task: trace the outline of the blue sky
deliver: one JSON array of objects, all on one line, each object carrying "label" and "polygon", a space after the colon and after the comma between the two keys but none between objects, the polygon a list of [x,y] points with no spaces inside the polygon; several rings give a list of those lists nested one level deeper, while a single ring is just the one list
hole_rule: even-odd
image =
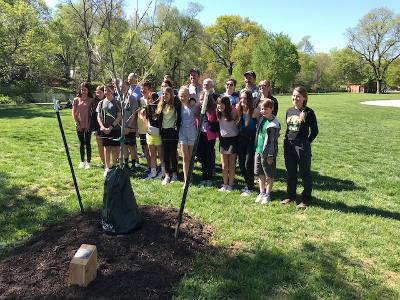
[{"label": "blue sky", "polygon": [[[265,0],[203,0],[198,2],[203,5],[203,11],[198,15],[198,19],[205,25],[213,24],[218,16],[225,15],[239,15],[243,17],[247,17],[263,26],[266,30],[276,33],[282,32],[290,36],[292,42],[297,43],[302,37],[307,35],[311,36],[310,40],[317,52],[328,52],[333,48],[342,48],[346,46],[346,42],[345,33],[347,28],[355,27],[360,19],[372,9],[379,7],[385,7],[399,14],[400,10],[399,0],[383,0],[379,1],[367,0],[353,0],[317,1],[305,0],[301,1],[289,0],[277,0],[273,1]],[[186,0],[175,0],[172,4],[181,10],[185,10],[190,1]],[[136,4],[136,0],[125,0],[127,14],[131,14]],[[139,9],[144,9],[149,0],[139,0]],[[45,0],[52,7],[58,0]]]}]

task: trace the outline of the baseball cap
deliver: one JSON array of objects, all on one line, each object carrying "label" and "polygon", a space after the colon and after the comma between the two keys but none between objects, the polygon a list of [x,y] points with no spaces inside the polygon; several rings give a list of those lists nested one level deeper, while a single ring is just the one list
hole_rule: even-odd
[{"label": "baseball cap", "polygon": [[255,78],[256,78],[256,73],[254,71],[250,70],[248,72],[247,70],[244,74],[244,76],[250,75],[251,76]]}]

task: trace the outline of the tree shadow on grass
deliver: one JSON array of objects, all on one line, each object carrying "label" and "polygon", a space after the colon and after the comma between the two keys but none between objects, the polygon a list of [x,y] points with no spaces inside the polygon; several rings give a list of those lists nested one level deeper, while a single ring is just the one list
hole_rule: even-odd
[{"label": "tree shadow on grass", "polygon": [[10,249],[36,232],[42,229],[44,224],[55,222],[67,214],[66,210],[60,205],[48,202],[46,199],[39,195],[37,191],[30,189],[30,187],[18,186],[10,183],[8,173],[0,172],[0,229],[0,258],[8,253]]},{"label": "tree shadow on grass", "polygon": [[[183,283],[179,294],[185,299],[318,299],[328,298],[349,299],[361,299],[369,296],[378,295],[384,298],[396,298],[397,291],[388,287],[373,276],[366,274],[369,270],[363,266],[362,262],[350,259],[344,255],[345,251],[334,243],[325,243],[317,245],[306,242],[297,250],[284,251],[273,247],[267,250],[261,249],[249,252],[241,252],[233,253],[212,249],[210,254],[204,255],[197,261],[192,278]],[[351,270],[355,270],[355,277]]]},{"label": "tree shadow on grass", "polygon": [[[34,105],[30,104],[28,105],[18,105],[0,106],[0,118],[9,119],[29,119],[42,117],[47,118],[55,117],[55,111],[49,111],[49,108],[52,108],[52,106]],[[68,110],[68,111],[70,115],[70,110]],[[63,112],[60,113],[63,114]]]},{"label": "tree shadow on grass", "polygon": [[[313,190],[328,191],[338,191],[336,192],[345,191],[366,191],[366,188],[364,187],[357,186],[353,181],[349,180],[341,179],[322,175],[318,172],[312,170],[313,186]],[[287,175],[286,170],[282,169],[277,169],[277,179],[283,181],[287,182]],[[301,183],[301,178],[298,178],[298,182]]]},{"label": "tree shadow on grass", "polygon": [[400,221],[400,212],[395,212],[377,208],[369,207],[371,206],[360,205],[350,206],[340,201],[336,202],[330,202],[326,201],[313,197],[310,205],[323,208],[323,209],[340,211],[346,213],[362,214],[369,216],[376,216]]}]

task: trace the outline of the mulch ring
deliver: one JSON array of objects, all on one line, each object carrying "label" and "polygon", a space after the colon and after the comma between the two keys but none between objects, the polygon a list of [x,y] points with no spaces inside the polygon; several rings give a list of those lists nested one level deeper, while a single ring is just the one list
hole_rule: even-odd
[{"label": "mulch ring", "polygon": [[[174,232],[178,210],[163,208],[156,206],[141,206],[140,210],[145,221],[143,227],[128,235],[112,236],[103,233],[101,226],[101,215],[98,211],[76,216],[60,224],[51,226],[25,245],[16,249],[13,254],[0,262],[0,298],[25,299],[61,298],[68,299],[169,299],[174,295],[177,285],[184,275],[191,272],[195,254],[205,248],[211,233],[210,228],[204,226],[189,216],[185,215],[178,240],[174,241]],[[97,246],[98,256],[98,265],[97,278],[85,288],[77,286],[69,286],[68,279],[69,265],[70,261],[81,244],[93,244]]]}]

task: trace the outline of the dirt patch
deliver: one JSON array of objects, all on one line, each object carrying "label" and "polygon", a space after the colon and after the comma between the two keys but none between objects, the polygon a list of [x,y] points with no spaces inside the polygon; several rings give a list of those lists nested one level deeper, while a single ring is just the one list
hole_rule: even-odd
[{"label": "dirt patch", "polygon": [[[174,295],[177,285],[184,275],[191,272],[195,253],[205,248],[208,239],[211,233],[210,228],[204,226],[189,216],[185,216],[178,241],[174,241],[174,230],[176,222],[177,213],[176,209],[169,209],[153,206],[142,206],[140,209],[145,221],[142,228],[128,235],[112,236],[103,233],[101,226],[100,212],[92,212],[74,217],[61,224],[53,225],[25,245],[15,250],[13,254],[0,262],[0,298],[13,299],[41,299],[45,298],[70,299],[169,299]],[[68,281],[68,271],[69,263],[75,252],[84,243],[97,245],[98,254],[98,271],[96,280],[87,287],[69,286]]]}]

